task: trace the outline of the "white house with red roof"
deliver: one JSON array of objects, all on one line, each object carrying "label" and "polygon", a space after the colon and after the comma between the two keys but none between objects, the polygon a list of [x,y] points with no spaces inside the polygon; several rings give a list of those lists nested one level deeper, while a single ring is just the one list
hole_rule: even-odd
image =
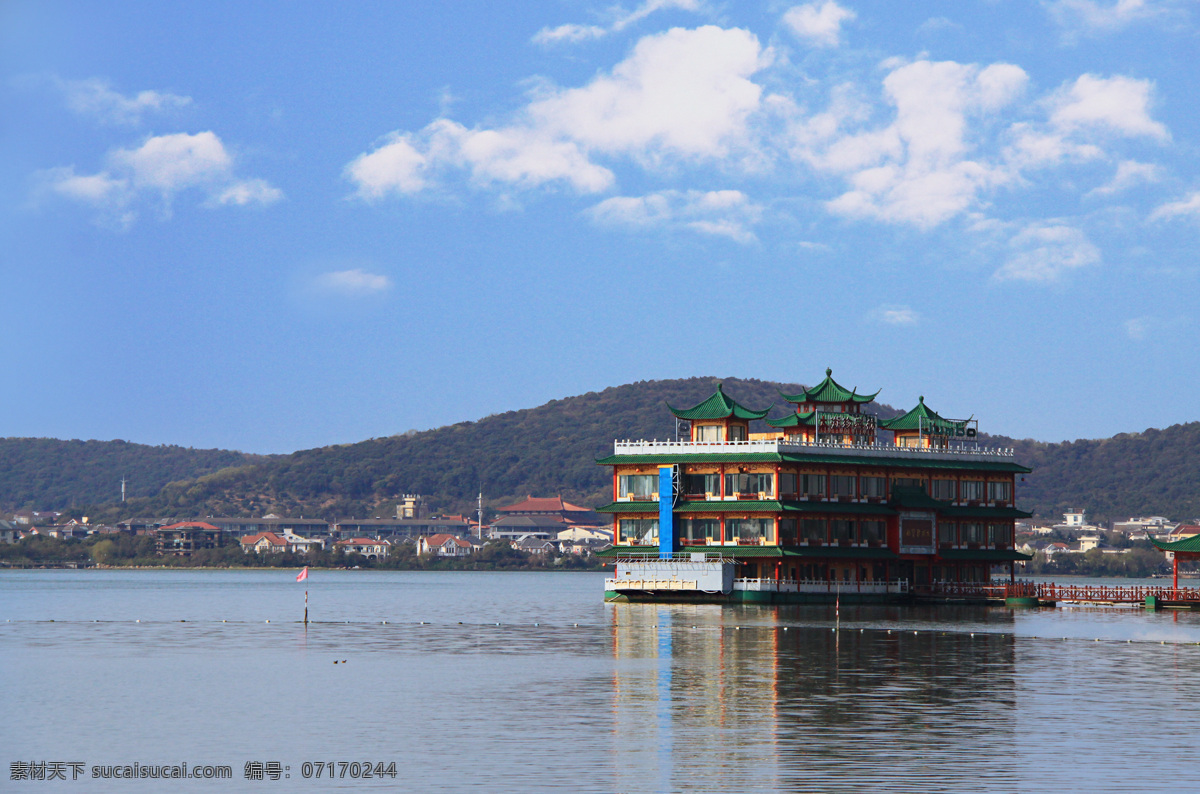
[{"label": "white house with red roof", "polygon": [[289,552],[304,553],[313,548],[320,548],[321,543],[315,540],[311,540],[286,532],[282,534],[269,531],[263,531],[242,537],[240,541],[243,551],[259,553],[282,553]]},{"label": "white house with red roof", "polygon": [[350,538],[335,542],[335,546],[347,553],[354,552],[362,555],[370,559],[382,559],[387,557],[390,546],[388,541],[368,538]]},{"label": "white house with red roof", "polygon": [[469,541],[457,536],[443,533],[430,536],[417,538],[417,553],[421,555],[430,554],[445,557],[457,557],[468,556],[475,552],[475,547]]}]

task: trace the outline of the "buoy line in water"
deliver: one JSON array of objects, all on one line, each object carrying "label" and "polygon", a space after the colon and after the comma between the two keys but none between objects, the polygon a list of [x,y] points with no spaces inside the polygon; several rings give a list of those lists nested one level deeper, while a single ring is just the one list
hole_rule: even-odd
[{"label": "buoy line in water", "polygon": [[[1068,641],[1185,646],[1200,646],[1200,641],[1185,640],[1021,635],[999,632],[958,630],[867,627],[835,627],[828,627],[832,634],[862,635],[868,632],[899,636],[967,636],[971,638],[1010,637],[1014,639],[1064,642]],[[313,620],[273,621],[278,626],[386,626],[397,629],[426,627],[435,628],[458,626],[475,629],[498,628],[538,628],[546,630],[566,630],[599,628],[610,629],[613,624],[550,624],[541,622],[525,623],[508,623],[488,621],[483,623],[418,621],[410,622],[379,619],[375,620]],[[5,624],[28,625],[140,625],[153,626],[186,624],[190,626],[272,624],[272,619],[219,619],[175,619],[145,620],[139,619],[111,619],[6,619]],[[790,630],[825,630],[823,626],[805,625],[777,625],[653,624],[640,627],[647,630],[665,628],[674,631],[772,631],[784,633]]]}]

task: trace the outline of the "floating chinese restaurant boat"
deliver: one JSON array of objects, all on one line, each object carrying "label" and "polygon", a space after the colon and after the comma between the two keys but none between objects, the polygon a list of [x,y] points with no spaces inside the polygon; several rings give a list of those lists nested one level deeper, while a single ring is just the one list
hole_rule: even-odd
[{"label": "floating chinese restaurant boat", "polygon": [[[606,600],[699,601],[775,603],[833,602],[892,603],[981,592],[995,565],[1006,565],[1011,582],[1014,562],[1031,558],[1013,549],[1014,520],[1030,516],[1014,507],[1015,477],[1031,470],[1014,462],[1013,450],[980,447],[976,421],[945,419],[920,401],[910,412],[885,421],[866,411],[878,393],[866,395],[839,386],[828,369],[824,380],[812,388],[781,396],[796,409],[782,418],[766,419],[769,410],[748,410],[718,388],[711,397],[688,409],[667,408],[690,427],[686,441],[614,441],[613,454],[597,462],[612,467],[613,502],[599,509],[615,516],[615,544],[604,554],[616,560],[616,574],[606,580]],[[771,432],[750,433],[750,422],[763,419]]]}]

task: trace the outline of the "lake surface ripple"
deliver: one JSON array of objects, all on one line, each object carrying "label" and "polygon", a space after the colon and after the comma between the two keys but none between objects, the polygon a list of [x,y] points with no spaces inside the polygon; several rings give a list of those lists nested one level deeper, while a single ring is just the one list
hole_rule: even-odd
[{"label": "lake surface ripple", "polygon": [[[312,624],[302,625],[304,585],[295,583],[293,571],[12,571],[0,573],[0,651],[5,667],[0,716],[7,761],[82,761],[88,764],[229,764],[235,773],[231,781],[88,780],[10,785],[98,791],[332,789],[656,791],[1185,791],[1200,762],[1200,614],[1120,608],[1013,610],[993,608],[778,607],[680,606],[602,603],[602,574],[314,571],[308,584]],[[396,762],[397,780],[303,780],[304,761]],[[246,761],[278,761],[289,769],[286,782],[243,780]]]}]

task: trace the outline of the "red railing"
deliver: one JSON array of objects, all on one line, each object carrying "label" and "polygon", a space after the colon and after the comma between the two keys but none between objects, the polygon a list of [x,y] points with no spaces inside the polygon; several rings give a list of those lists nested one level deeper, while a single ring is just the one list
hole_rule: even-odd
[{"label": "red railing", "polygon": [[1008,583],[933,582],[928,591],[934,595],[953,597],[979,597],[993,599],[1000,599],[1017,597],[1036,598],[1046,601],[1067,602],[1144,603],[1147,597],[1153,596],[1163,601],[1190,602],[1200,603],[1200,587],[1180,588],[1160,586],[1061,585],[1054,583],[1040,583],[1020,581]]}]

